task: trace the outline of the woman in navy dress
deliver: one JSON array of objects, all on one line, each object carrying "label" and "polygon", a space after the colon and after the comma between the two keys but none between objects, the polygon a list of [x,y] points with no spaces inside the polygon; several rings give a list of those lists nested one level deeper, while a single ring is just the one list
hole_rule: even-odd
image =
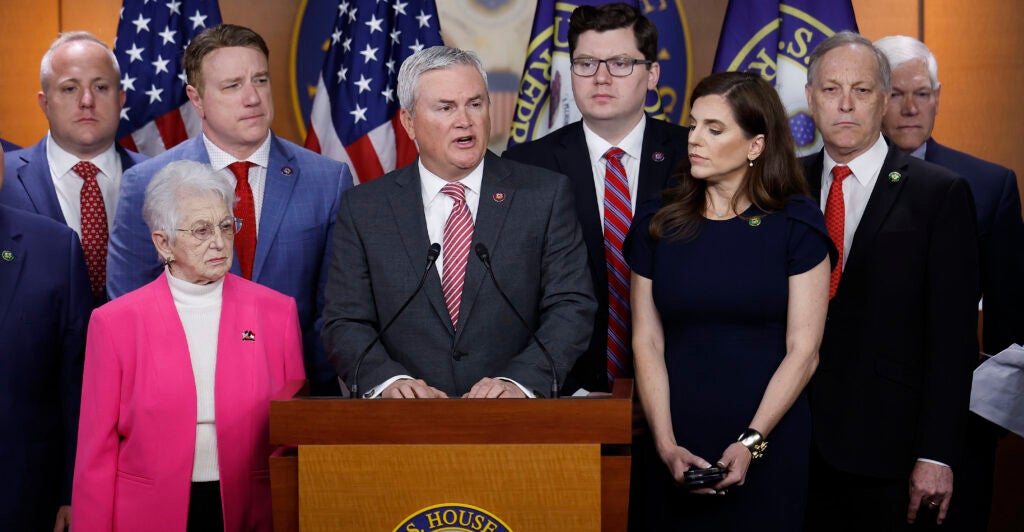
[{"label": "woman in navy dress", "polygon": [[[669,493],[661,521],[672,530],[801,530],[806,496],[810,419],[804,388],[814,372],[827,309],[831,245],[821,212],[806,194],[806,184],[795,156],[785,110],[774,89],[757,75],[727,71],[701,80],[690,99],[689,158],[679,167],[679,185],[638,210],[625,247],[632,274],[633,343],[638,391],[661,457],[672,479],[664,486]],[[686,470],[714,465],[729,470],[723,480],[699,490],[681,486]]]}]

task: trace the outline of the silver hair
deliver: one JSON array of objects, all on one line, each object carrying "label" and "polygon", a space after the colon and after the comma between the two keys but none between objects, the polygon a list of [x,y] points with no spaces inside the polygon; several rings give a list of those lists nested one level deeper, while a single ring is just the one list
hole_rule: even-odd
[{"label": "silver hair", "polygon": [[161,231],[166,234],[170,243],[174,243],[178,233],[177,229],[183,221],[181,205],[184,199],[212,195],[222,200],[229,210],[233,209],[235,199],[234,188],[222,174],[213,170],[210,165],[188,160],[178,160],[170,163],[156,173],[146,188],[142,215],[151,232]]},{"label": "silver hair", "polygon": [[908,62],[918,60],[924,62],[928,72],[932,89],[938,89],[940,85],[937,75],[938,67],[936,58],[929,48],[922,42],[909,36],[897,35],[882,38],[874,42],[874,46],[884,54],[888,60],[893,70]]},{"label": "silver hair", "polygon": [[40,69],[40,79],[42,90],[46,92],[48,82],[53,73],[52,64],[52,59],[55,52],[59,47],[72,42],[84,41],[96,43],[103,47],[110,59],[114,70],[119,80],[120,78],[120,70],[118,62],[115,55],[105,43],[97,37],[91,33],[86,31],[63,32],[51,45],[41,60]]},{"label": "silver hair", "polygon": [[885,55],[878,49],[874,47],[870,40],[857,33],[848,30],[844,30],[833,35],[818,45],[811,53],[807,70],[807,85],[811,86],[816,78],[817,71],[821,60],[828,52],[840,47],[848,45],[864,46],[874,53],[878,67],[879,79],[887,95],[891,89],[891,68]]},{"label": "silver hair", "polygon": [[447,68],[453,65],[466,65],[475,67],[481,75],[485,84],[487,83],[487,75],[483,65],[476,53],[446,46],[434,46],[420,51],[407,58],[400,67],[397,82],[397,89],[400,105],[412,115],[417,97],[417,89],[420,76],[428,71]]}]

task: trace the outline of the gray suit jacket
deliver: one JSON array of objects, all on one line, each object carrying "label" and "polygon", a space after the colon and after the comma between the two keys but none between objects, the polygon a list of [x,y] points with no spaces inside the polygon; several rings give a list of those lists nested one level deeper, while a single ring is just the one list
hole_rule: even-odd
[{"label": "gray suit jacket", "polygon": [[[559,174],[501,159],[489,152],[485,158],[481,195],[471,248],[482,242],[490,252],[495,277],[554,358],[560,381],[587,346],[596,308],[586,254],[568,180]],[[422,202],[418,166],[414,163],[351,190],[342,198],[334,238],[324,314],[323,336],[330,358],[345,381],[351,383],[351,372],[358,356],[414,290],[427,264],[429,242]],[[365,391],[396,375],[412,375],[451,395],[462,395],[483,377],[508,377],[541,395],[549,393],[550,369],[541,351],[501,297],[475,253],[470,253],[461,305],[459,330],[453,329],[436,270],[432,269],[422,290],[362,362],[358,384]]]}]

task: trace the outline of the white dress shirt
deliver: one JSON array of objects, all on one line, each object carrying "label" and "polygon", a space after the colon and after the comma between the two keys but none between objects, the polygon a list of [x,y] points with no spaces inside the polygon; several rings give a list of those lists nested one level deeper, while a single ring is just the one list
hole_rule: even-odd
[{"label": "white dress shirt", "polygon": [[[81,237],[81,190],[84,183],[83,178],[73,171],[72,167],[82,160],[60,147],[48,133],[46,143],[46,155],[51,175],[61,210],[67,224],[71,228]],[[96,178],[103,198],[107,216],[108,231],[113,227],[122,176],[122,161],[113,144],[109,148],[97,156],[89,160],[100,170]]]},{"label": "white dress shirt", "polygon": [[[625,170],[630,194],[631,212],[636,212],[637,200],[638,178],[642,153],[642,146],[646,123],[646,117],[642,117],[637,124],[616,146],[626,152],[620,159]],[[603,227],[604,219],[604,199],[606,166],[605,153],[614,146],[601,137],[587,126],[586,121],[583,121],[583,129],[592,167],[598,211]]]},{"label": "white dress shirt", "polygon": [[[449,183],[426,169],[420,161],[418,164],[421,188],[421,193],[428,236],[432,243],[442,243],[442,250],[436,263],[437,273],[442,278],[444,260],[446,251],[443,247],[443,237],[444,227],[451,214],[455,201],[449,196],[441,192],[442,188]],[[466,203],[475,225],[477,211],[480,199],[484,164],[482,160],[468,175],[458,182],[464,184]]]},{"label": "white dress shirt", "polygon": [[[845,213],[844,224],[843,267],[845,267],[856,230],[862,218],[872,191],[888,152],[888,146],[880,133],[878,139],[873,146],[847,164],[853,173],[842,182],[844,197]],[[820,206],[824,213],[828,195],[833,182],[832,168],[838,165],[829,155],[827,150],[824,150],[824,160],[821,178]]]},{"label": "white dress shirt", "polygon": [[[269,163],[270,135],[268,131],[268,136],[258,149],[244,160],[253,163],[248,172],[248,179],[253,196],[255,211],[255,217],[257,221],[256,234],[259,235],[259,222],[262,210],[262,203],[266,188],[267,171]],[[237,179],[227,166],[240,161],[218,147],[210,139],[203,135],[203,139],[213,170],[220,172],[227,178],[233,187],[237,184]]]}]

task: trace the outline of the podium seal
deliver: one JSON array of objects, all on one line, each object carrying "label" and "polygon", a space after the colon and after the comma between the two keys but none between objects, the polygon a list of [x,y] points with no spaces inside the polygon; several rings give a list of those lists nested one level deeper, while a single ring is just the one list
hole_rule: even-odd
[{"label": "podium seal", "polygon": [[444,503],[419,510],[405,519],[395,528],[393,532],[512,532],[510,528],[497,517],[483,509],[474,506],[458,503]]}]

